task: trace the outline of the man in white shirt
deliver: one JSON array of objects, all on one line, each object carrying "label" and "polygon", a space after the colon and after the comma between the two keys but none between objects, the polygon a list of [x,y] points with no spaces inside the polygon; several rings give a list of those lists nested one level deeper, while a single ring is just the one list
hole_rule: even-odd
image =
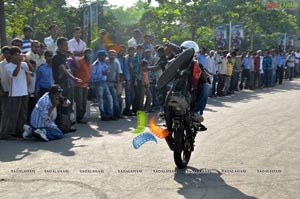
[{"label": "man in white shirt", "polygon": [[27,114],[28,92],[27,86],[29,78],[29,70],[27,64],[24,62],[22,62],[23,59],[20,48],[16,47],[11,47],[9,51],[11,58],[11,62],[5,65],[8,74],[11,80],[9,92],[8,102],[3,114],[6,116],[2,121],[1,128],[1,133],[6,133],[9,140],[12,136],[22,137],[23,127],[26,122]]},{"label": "man in white shirt", "polygon": [[33,40],[31,43],[31,49],[25,54],[28,60],[33,60],[36,64],[37,68],[38,67],[46,62],[45,61],[39,54],[40,52],[40,42],[36,40]]},{"label": "man in white shirt", "polygon": [[212,49],[209,54],[206,58],[206,66],[205,64],[204,68],[209,75],[209,77],[211,84],[213,81],[213,75],[216,74],[216,61],[214,56],[214,52]]},{"label": "man in white shirt", "polygon": [[86,48],[86,43],[82,40],[80,39],[81,35],[81,28],[79,27],[75,27],[73,30],[73,35],[74,37],[70,40],[68,42],[68,48],[70,52],[74,54],[76,60],[78,60],[84,55],[84,51]]},{"label": "man in white shirt", "polygon": [[137,45],[140,44],[141,34],[140,30],[139,29],[135,29],[134,32],[134,34],[132,38],[128,40],[128,48],[130,47],[134,47],[136,50]]},{"label": "man in white shirt", "polygon": [[10,86],[10,79],[5,68],[5,65],[9,63],[10,59],[9,53],[10,47],[6,46],[4,46],[1,50],[2,54],[4,59],[0,62],[0,77],[1,81],[0,94],[0,123],[1,125],[1,120],[3,115],[3,111],[6,106],[7,106],[8,98],[8,93]]},{"label": "man in white shirt", "polygon": [[35,91],[36,77],[36,69],[41,65],[45,63],[45,61],[40,55],[40,42],[36,40],[33,40],[31,44],[31,50],[26,53],[27,61],[28,59],[32,67],[31,70],[30,78],[30,82],[28,86],[29,97],[28,100],[28,108],[27,115],[28,123],[30,120],[30,115],[37,101],[37,96]]},{"label": "man in white shirt", "polygon": [[45,38],[44,41],[45,45],[47,46],[47,50],[50,51],[52,51],[54,56],[56,54],[57,46],[57,39],[60,35],[60,33],[58,29],[57,25],[52,25],[49,27],[50,35],[50,36]]}]

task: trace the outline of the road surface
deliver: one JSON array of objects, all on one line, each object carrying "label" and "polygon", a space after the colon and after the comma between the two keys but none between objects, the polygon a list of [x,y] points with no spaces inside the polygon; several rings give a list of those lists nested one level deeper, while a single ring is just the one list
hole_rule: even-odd
[{"label": "road surface", "polygon": [[243,91],[230,96],[210,99],[205,114],[205,121],[208,131],[199,133],[196,139],[196,148],[192,155],[188,168],[184,170],[177,170],[173,160],[173,156],[165,141],[157,138],[157,143],[149,141],[136,150],[132,145],[132,141],[136,135],[130,133],[135,127],[137,122],[135,117],[114,121],[102,122],[97,117],[98,113],[96,107],[92,107],[92,118],[88,125],[81,124],[75,125],[79,130],[74,133],[66,135],[64,139],[50,142],[43,142],[35,140],[0,141],[0,198],[24,199],[47,198],[110,199],[154,199],[158,198],[169,199],[255,199],[290,199],[299,198],[300,192],[300,174],[299,170],[300,160],[300,79],[291,82],[287,81],[281,86],[253,91]]}]

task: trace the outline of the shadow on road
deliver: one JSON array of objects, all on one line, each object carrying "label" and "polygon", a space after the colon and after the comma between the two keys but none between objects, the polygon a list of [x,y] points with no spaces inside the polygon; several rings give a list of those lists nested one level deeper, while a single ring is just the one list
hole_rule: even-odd
[{"label": "shadow on road", "polygon": [[255,197],[249,196],[243,193],[239,190],[227,184],[221,177],[222,174],[219,171],[215,170],[202,169],[198,169],[191,167],[187,167],[186,169],[180,170],[177,169],[175,173],[174,180],[181,184],[183,187],[178,190],[178,194],[182,195],[187,199],[218,199],[222,198],[227,199],[256,199]]},{"label": "shadow on road", "polygon": [[103,137],[99,133],[93,129],[88,125],[83,126],[77,125],[78,130],[76,132],[72,133],[65,134],[64,138],[59,140],[54,140],[47,142],[36,139],[23,140],[22,138],[12,141],[8,141],[0,140],[0,144],[1,148],[0,153],[0,161],[7,162],[21,160],[32,155],[32,153],[42,150],[57,153],[63,156],[74,156],[75,152],[71,150],[78,147],[85,147],[85,145],[76,145],[72,142],[82,138],[99,137]]},{"label": "shadow on road", "polygon": [[[248,90],[244,90],[240,92],[235,92],[235,94],[221,97],[209,98],[207,104],[211,106],[221,107],[232,108],[229,106],[227,106],[223,103],[229,102],[234,103],[236,102],[247,103],[253,100],[257,100],[261,99],[260,94],[267,93],[275,94],[275,93],[291,91],[292,90],[300,90],[299,81],[299,79],[295,79],[294,81],[284,81],[282,85],[276,85],[275,87],[259,89],[253,90],[254,91]],[[210,108],[206,108],[205,111],[215,112],[214,110]]]}]

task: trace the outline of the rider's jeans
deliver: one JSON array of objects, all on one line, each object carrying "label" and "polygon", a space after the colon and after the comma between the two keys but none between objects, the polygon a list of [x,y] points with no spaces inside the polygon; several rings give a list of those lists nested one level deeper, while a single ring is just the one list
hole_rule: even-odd
[{"label": "rider's jeans", "polygon": [[196,112],[200,112],[201,115],[203,115],[203,112],[206,106],[208,97],[209,97],[212,87],[211,84],[205,83],[201,84],[199,84],[200,86],[198,87],[197,102],[195,106],[195,107],[194,111]]}]

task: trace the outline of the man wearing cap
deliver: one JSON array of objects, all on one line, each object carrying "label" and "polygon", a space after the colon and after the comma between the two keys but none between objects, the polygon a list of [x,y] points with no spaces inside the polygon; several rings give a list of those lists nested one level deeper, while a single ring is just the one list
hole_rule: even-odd
[{"label": "man wearing cap", "polygon": [[27,26],[23,28],[24,39],[23,37],[22,40],[23,44],[22,49],[22,53],[25,54],[30,50],[31,46],[32,38],[31,40],[32,36],[33,30],[30,26]]},{"label": "man wearing cap", "polygon": [[[107,53],[103,50],[101,50],[97,52],[97,56],[98,58],[92,65],[91,78],[92,86],[95,92],[97,97],[99,110],[101,115],[101,120],[104,121],[110,120],[114,120],[116,119],[113,115],[113,100],[110,92],[106,82],[107,78],[107,74],[108,74],[110,69],[106,61]],[[104,109],[104,98],[107,102],[105,103],[106,107]]]},{"label": "man wearing cap", "polygon": [[121,113],[118,96],[117,91],[117,89],[120,85],[120,79],[122,72],[118,64],[115,60],[117,53],[115,50],[109,50],[108,54],[108,58],[107,63],[108,63],[109,71],[107,75],[107,80],[106,82],[108,86],[110,92],[112,96],[113,102],[113,112],[114,117],[119,118],[121,118]]},{"label": "man wearing cap", "polygon": [[132,38],[128,40],[128,47],[132,47],[136,48],[139,43],[140,45],[141,33],[139,29],[135,29],[133,33],[134,34]]},{"label": "man wearing cap", "polygon": [[62,96],[63,89],[58,85],[53,85],[48,92],[43,95],[38,101],[31,115],[30,123],[32,128],[24,124],[23,138],[29,138],[32,134],[36,137],[40,138],[45,141],[63,138],[63,133],[58,127],[55,122],[57,115],[57,106],[61,103],[60,99]]}]

